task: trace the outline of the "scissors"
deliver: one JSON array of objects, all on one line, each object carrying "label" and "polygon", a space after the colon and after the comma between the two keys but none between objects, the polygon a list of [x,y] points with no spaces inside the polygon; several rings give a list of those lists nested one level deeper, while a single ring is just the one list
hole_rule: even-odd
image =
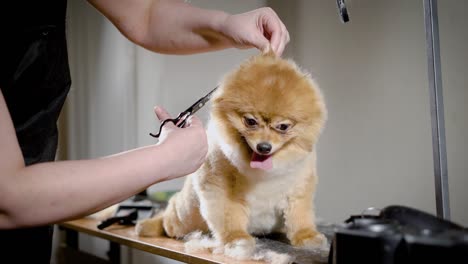
[{"label": "scissors", "polygon": [[184,126],[187,122],[188,118],[203,107],[210,99],[213,93],[218,87],[217,85],[215,88],[206,95],[197,101],[186,110],[182,112],[174,119],[165,119],[160,126],[159,131],[157,134],[149,133],[152,137],[158,138],[160,135],[163,127],[166,123],[171,122],[178,127],[184,127]]}]

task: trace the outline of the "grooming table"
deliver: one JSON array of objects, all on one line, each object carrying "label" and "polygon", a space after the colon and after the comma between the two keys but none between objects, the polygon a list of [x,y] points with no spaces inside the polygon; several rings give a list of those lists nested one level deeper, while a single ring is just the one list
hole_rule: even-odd
[{"label": "grooming table", "polygon": [[[140,237],[135,234],[133,226],[126,226],[115,224],[103,230],[97,228],[99,221],[88,218],[84,218],[76,220],[62,223],[58,225],[67,232],[67,246],[77,249],[78,241],[78,233],[83,233],[111,241],[111,252],[110,258],[112,263],[118,263],[120,260],[120,249],[119,245],[123,245],[186,263],[196,263],[200,264],[215,263],[233,263],[244,264],[265,263],[260,261],[239,261],[220,255],[208,253],[186,253],[184,250],[184,242],[169,238],[152,238]],[[284,237],[277,236],[259,238],[257,245],[261,250],[271,250],[277,253],[287,253],[295,258],[295,263],[327,263],[328,254],[328,250],[317,250],[313,251],[295,248],[289,245],[284,242]],[[318,227],[327,237],[330,241],[333,231],[333,226],[329,225],[319,225]]]}]

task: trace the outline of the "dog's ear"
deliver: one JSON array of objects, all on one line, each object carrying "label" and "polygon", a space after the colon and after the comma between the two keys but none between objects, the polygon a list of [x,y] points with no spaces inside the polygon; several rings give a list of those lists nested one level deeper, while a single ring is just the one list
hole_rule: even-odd
[{"label": "dog's ear", "polygon": [[262,56],[267,57],[276,57],[276,55],[271,47],[271,44],[270,46],[269,44],[267,49],[262,51]]}]

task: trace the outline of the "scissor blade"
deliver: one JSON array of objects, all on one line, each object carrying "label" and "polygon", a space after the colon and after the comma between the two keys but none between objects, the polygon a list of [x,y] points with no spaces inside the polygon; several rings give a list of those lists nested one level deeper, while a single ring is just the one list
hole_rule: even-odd
[{"label": "scissor blade", "polygon": [[200,99],[191,106],[184,112],[186,112],[190,113],[191,116],[193,114],[202,108],[211,98],[211,97],[214,92],[218,87],[216,87],[206,95]]}]

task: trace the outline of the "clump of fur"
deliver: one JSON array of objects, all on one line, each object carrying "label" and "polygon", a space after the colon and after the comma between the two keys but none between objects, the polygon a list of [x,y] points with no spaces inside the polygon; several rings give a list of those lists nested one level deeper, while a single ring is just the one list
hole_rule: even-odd
[{"label": "clump of fur", "polygon": [[140,236],[150,236],[164,235],[181,239],[193,231],[209,232],[220,245],[224,254],[237,259],[251,258],[254,254],[256,241],[252,235],[276,232],[284,232],[292,245],[302,247],[317,247],[326,243],[325,237],[316,230],[313,200],[317,181],[316,168],[316,153],[315,146],[326,119],[326,111],[324,102],[318,87],[307,73],[298,68],[293,62],[279,58],[270,53],[252,57],[226,76],[213,96],[210,120],[208,126],[209,151],[206,161],[198,171],[187,177],[183,189],[171,198],[166,210],[155,218],[143,221],[138,224],[136,230]]}]

